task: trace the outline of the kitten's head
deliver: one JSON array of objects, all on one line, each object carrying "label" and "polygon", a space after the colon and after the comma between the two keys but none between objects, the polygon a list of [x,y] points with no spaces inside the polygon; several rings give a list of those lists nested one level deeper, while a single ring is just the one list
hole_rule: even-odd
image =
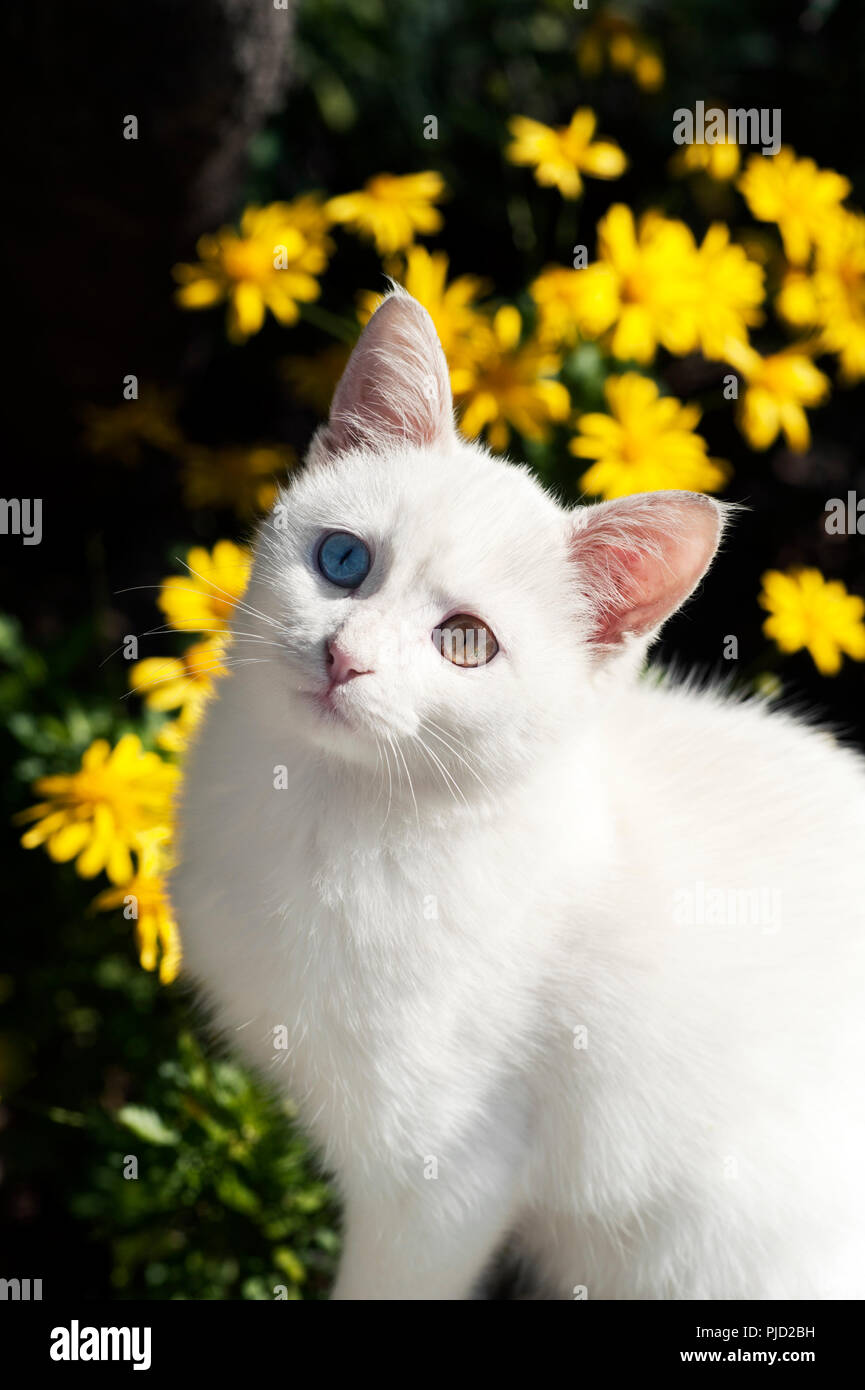
[{"label": "kitten's head", "polygon": [[[525,469],[502,461],[456,434],[447,365],[428,313],[404,291],[395,290],[375,313],[355,349],[335,394],[329,421],[315,435],[307,461],[260,530],[247,604],[271,620],[258,632],[279,644],[279,654],[253,670],[267,689],[268,715],[340,759],[376,768],[382,755],[411,769],[415,786],[451,778],[465,794],[478,777],[489,785],[552,746],[583,717],[611,672],[632,673],[662,622],[693,591],[715,552],[721,529],[721,507],[704,496],[667,491],[565,512]],[[242,610],[237,629],[254,621]]]}]

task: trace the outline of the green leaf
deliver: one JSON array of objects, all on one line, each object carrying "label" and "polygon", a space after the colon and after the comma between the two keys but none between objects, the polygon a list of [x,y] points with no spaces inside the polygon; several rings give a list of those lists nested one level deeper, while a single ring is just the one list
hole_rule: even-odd
[{"label": "green leaf", "polygon": [[165,1123],[155,1110],[135,1105],[125,1105],[117,1113],[117,1120],[138,1137],[157,1145],[167,1146],[179,1144],[180,1134]]},{"label": "green leaf", "polygon": [[304,1281],[306,1273],[302,1264],[294,1252],[288,1247],[283,1246],[274,1250],[273,1255],[274,1261],[279,1269],[285,1273],[295,1283],[300,1283]]},{"label": "green leaf", "polygon": [[237,1174],[233,1169],[227,1168],[219,1177],[216,1183],[216,1191],[220,1201],[232,1209],[244,1214],[251,1215],[258,1212],[260,1208],[260,1202],[255,1193],[243,1183]]}]

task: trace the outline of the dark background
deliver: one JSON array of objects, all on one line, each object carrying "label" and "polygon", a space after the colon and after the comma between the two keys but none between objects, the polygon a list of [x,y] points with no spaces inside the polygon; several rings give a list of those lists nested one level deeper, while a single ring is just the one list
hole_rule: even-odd
[{"label": "dark background", "polygon": [[[180,422],[187,437],[205,443],[283,441],[302,453],[317,417],[294,401],[277,365],[285,353],[315,352],[330,340],[305,322],[289,333],[272,321],[242,349],[225,343],[222,312],[182,313],[172,301],[171,265],[193,258],[196,237],[234,219],[246,202],[356,189],[373,173],[440,169],[450,188],[443,233],[426,243],[447,248],[453,273],[483,273],[501,296],[523,302],[528,281],[579,239],[594,247],[593,225],[611,201],[660,206],[701,232],[706,224],[683,182],[668,177],[673,109],[695,103],[781,108],[784,143],[851,178],[855,205],[865,199],[865,153],[860,133],[865,72],[865,12],[855,0],[686,0],[621,7],[660,45],[668,75],[659,93],[642,93],[627,76],[579,77],[573,40],[600,11],[511,0],[306,0],[295,14],[257,0],[142,0],[132,7],[96,0],[84,8],[53,3],[4,12],[4,281],[4,495],[43,497],[44,541],[34,548],[0,537],[3,607],[17,620],[2,630],[0,692],[5,760],[14,771],[4,792],[4,963],[0,964],[0,1124],[5,1153],[0,1190],[0,1274],[44,1277],[47,1296],[71,1280],[85,1296],[263,1298],[280,1278],[297,1298],[325,1293],[336,1245],[334,1208],[301,1141],[238,1067],[206,1057],[183,988],[164,989],[139,970],[123,919],[87,916],[90,888],[37,852],[23,853],[8,818],[33,799],[27,785],[40,771],[76,767],[82,744],[116,721],[126,673],[103,661],[122,633],[154,624],[153,592],[119,594],[120,589],[158,583],[192,543],[245,534],[234,515],[185,508],[174,459],[151,448],[135,466],[90,456],[81,443],[85,407],[118,404],[125,374],[180,391]],[[694,360],[660,363],[673,392],[703,402],[710,453],[732,460],[735,474],[724,496],[749,506],[697,601],[667,627],[659,656],[715,670],[725,633],[738,635],[742,666],[766,667],[759,580],[765,569],[807,563],[865,593],[863,537],[827,537],[822,521],[827,499],[865,490],[861,388],[834,388],[828,406],[810,413],[814,443],[808,455],[750,452],[720,402],[718,367]],[[601,128],[629,153],[630,169],[614,186],[589,180],[583,202],[570,206],[503,159],[507,116],[520,112],[558,125],[582,102],[598,110]],[[837,679],[821,679],[805,652],[783,662],[787,696],[865,743],[862,667],[847,660]],[[321,303],[348,312],[359,289],[382,287],[381,262],[368,245],[340,234]],[[151,1132],[148,1178],[117,1186],[117,1159],[132,1142],[114,1118],[120,1099],[159,1113],[177,1143]],[[574,463],[560,446],[539,462],[545,476],[576,500]],[[741,198],[717,214],[737,228],[749,223]],[[124,114],[139,116],[140,140],[121,140]],[[423,140],[423,118],[438,115],[439,141]]]}]

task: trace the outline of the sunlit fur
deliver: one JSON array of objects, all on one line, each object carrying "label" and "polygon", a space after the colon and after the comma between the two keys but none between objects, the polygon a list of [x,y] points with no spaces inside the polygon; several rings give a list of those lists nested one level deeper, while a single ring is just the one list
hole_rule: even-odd
[{"label": "sunlit fur", "polygon": [[[260,529],[250,587],[235,612],[232,658],[190,757],[179,814],[180,864],[171,883],[189,969],[219,1031],[295,1103],[345,1201],[345,1244],[335,1298],[471,1298],[504,1245],[524,1260],[529,1289],[551,1299],[798,1298],[865,1295],[862,1192],[865,1072],[865,765],[831,737],[757,703],[638,677],[643,656],[663,617],[686,598],[711,560],[723,519],[717,504],[685,494],[659,494],[566,513],[528,474],[456,436],[441,353],[425,311],[398,291],[371,321],[309,460]],[[356,593],[330,586],[314,565],[314,544],[326,529],[353,531],[373,548],[372,572]],[[466,670],[442,659],[430,633],[457,611],[487,622],[501,649],[487,666]],[[680,904],[729,890],[775,906],[758,920],[700,921]],[[328,684],[325,643],[336,638],[366,673],[338,688],[327,710],[315,698]]]}]

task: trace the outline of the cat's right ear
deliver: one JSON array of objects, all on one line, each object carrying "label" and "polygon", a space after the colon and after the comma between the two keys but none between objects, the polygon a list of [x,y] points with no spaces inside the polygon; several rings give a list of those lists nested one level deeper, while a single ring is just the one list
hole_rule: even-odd
[{"label": "cat's right ear", "polygon": [[588,645],[599,657],[626,649],[645,649],[664,622],[691,594],[710,565],[719,543],[728,509],[703,494],[674,491],[659,491],[576,508],[568,517],[570,552],[588,615]]},{"label": "cat's right ear", "polygon": [[398,288],[388,295],[369,321],[351,355],[333,398],[328,422],[318,430],[310,450],[309,463],[353,449],[376,451],[395,445],[432,448],[449,440],[454,436],[453,407],[448,366],[430,315],[411,295]]}]

